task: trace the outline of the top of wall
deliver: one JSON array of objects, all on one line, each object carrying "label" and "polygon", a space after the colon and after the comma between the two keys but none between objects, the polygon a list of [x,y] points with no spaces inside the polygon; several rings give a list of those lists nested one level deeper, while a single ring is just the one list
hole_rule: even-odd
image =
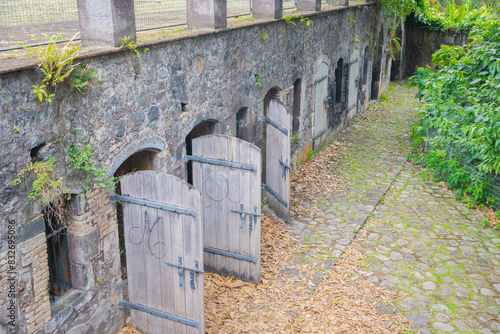
[{"label": "top of wall", "polygon": [[[285,21],[285,18],[271,20],[262,20],[250,21],[243,23],[239,22],[221,30],[194,30],[160,39],[156,39],[138,44],[138,48],[142,48],[154,45],[165,44],[181,40],[197,38],[203,36],[219,34],[229,31],[235,30],[246,29],[251,27],[263,25],[275,22]],[[0,51],[0,74],[3,74],[38,67],[38,63],[19,55],[14,58],[4,58]],[[371,2],[328,9],[317,12],[295,12],[294,15],[298,17],[291,21],[300,21],[300,17],[307,17],[311,18],[330,15],[334,13],[352,10],[352,9],[375,5],[375,2]],[[93,47],[85,50],[81,50],[77,59],[82,59],[126,51],[126,49],[111,47]],[[80,42],[74,42],[76,46]]]}]

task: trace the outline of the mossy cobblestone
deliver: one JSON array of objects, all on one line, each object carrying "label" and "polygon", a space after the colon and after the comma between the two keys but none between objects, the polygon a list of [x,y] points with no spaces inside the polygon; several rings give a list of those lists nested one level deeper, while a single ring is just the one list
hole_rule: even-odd
[{"label": "mossy cobblestone", "polygon": [[[299,256],[294,263],[289,263],[286,270],[292,273],[303,263],[313,258],[321,258],[324,263],[317,270],[323,270],[334,264],[358,233],[364,238],[360,249],[366,256],[364,262],[368,265],[366,269],[373,273],[366,280],[382,287],[395,290],[404,297],[396,311],[381,307],[377,310],[382,314],[389,312],[400,312],[412,323],[415,330],[423,333],[500,333],[500,323],[498,319],[500,312],[500,232],[482,227],[483,217],[454,199],[454,195],[427,179],[425,171],[407,161],[410,144],[410,130],[416,119],[416,101],[413,97],[415,92],[395,83],[389,97],[378,103],[359,120],[354,122],[338,139],[344,146],[339,161],[334,162],[340,169],[347,183],[345,193],[333,195],[318,201],[319,213],[311,212],[293,216],[291,222],[307,251]],[[314,285],[319,285],[323,275],[318,275]],[[309,203],[301,203],[302,208],[309,209]]]}]

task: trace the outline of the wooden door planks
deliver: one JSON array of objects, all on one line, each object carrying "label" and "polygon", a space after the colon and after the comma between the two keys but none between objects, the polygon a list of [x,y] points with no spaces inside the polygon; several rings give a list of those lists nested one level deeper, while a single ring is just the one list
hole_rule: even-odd
[{"label": "wooden door planks", "polygon": [[183,287],[179,286],[180,279],[178,267],[168,265],[164,262],[178,263],[181,256],[183,265],[194,268],[195,261],[199,261],[199,267],[203,269],[203,251],[201,195],[196,189],[180,179],[163,173],[147,171],[128,174],[121,182],[123,194],[129,197],[195,210],[196,217],[124,202],[124,215],[130,302],[173,315],[198,322],[199,329],[138,310],[131,309],[132,323],[137,329],[149,333],[204,333],[204,317],[203,274],[194,277],[195,289],[190,288],[190,270],[184,270]]}]

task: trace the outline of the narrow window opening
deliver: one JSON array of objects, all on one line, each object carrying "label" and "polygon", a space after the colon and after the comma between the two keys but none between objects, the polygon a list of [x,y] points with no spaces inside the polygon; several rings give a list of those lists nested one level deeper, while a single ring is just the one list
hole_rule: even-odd
[{"label": "narrow window opening", "polygon": [[49,292],[51,301],[55,302],[67,292],[72,289],[70,266],[67,235],[67,221],[69,218],[69,202],[66,198],[61,198],[58,204],[63,207],[56,209],[54,204],[50,203],[43,211],[44,216],[49,270]]},{"label": "narrow window opening", "polygon": [[344,62],[342,58],[340,58],[337,63],[337,66],[335,72],[336,90],[336,94],[335,103],[341,103],[342,101],[342,97],[343,83],[344,85],[343,78],[343,70],[344,66],[343,62]]}]

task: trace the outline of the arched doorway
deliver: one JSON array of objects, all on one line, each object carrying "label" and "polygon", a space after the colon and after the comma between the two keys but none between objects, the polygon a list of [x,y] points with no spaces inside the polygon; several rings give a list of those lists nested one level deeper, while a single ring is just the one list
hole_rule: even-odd
[{"label": "arched doorway", "polygon": [[[152,163],[155,152],[150,150],[144,150],[135,153],[128,157],[117,169],[114,174],[115,177],[122,177],[132,172],[139,171],[152,170]],[[121,203],[117,201],[117,216],[119,240],[120,259],[122,271],[122,278],[126,278],[126,272],[127,265],[126,260],[125,241],[123,215],[123,208]],[[115,191],[117,195],[121,195],[121,183],[117,182]]]},{"label": "arched doorway", "polygon": [[316,150],[324,145],[327,137],[326,132],[328,125],[327,100],[328,92],[328,87],[329,65],[323,61],[318,67],[316,72],[314,84],[315,90],[315,100],[314,119],[312,128],[313,148]]},{"label": "arched doorway", "polygon": [[256,123],[256,115],[252,112],[253,110],[247,107],[242,107],[244,108],[239,109],[236,115],[236,137],[251,143],[255,143],[256,139],[257,128]]},{"label": "arched doorway", "polygon": [[285,106],[281,101],[279,88],[275,87],[268,91],[264,99],[264,130],[263,161],[263,186],[266,191],[267,204],[280,216],[286,221],[289,221],[290,183],[290,135],[291,115]]},{"label": "arched doorway", "polygon": [[[186,155],[192,155],[192,140],[199,137],[211,134],[218,134],[218,120],[205,120],[200,123],[194,127],[191,131],[186,137],[185,141],[186,145]],[[193,175],[192,162],[188,161],[186,165],[186,172],[187,182],[192,185],[193,183]]]},{"label": "arched doorway", "polygon": [[379,36],[377,42],[377,49],[373,64],[372,73],[371,95],[371,99],[378,99],[379,95],[381,82],[382,66],[382,62],[384,47],[384,24],[381,24],[379,32]]}]

